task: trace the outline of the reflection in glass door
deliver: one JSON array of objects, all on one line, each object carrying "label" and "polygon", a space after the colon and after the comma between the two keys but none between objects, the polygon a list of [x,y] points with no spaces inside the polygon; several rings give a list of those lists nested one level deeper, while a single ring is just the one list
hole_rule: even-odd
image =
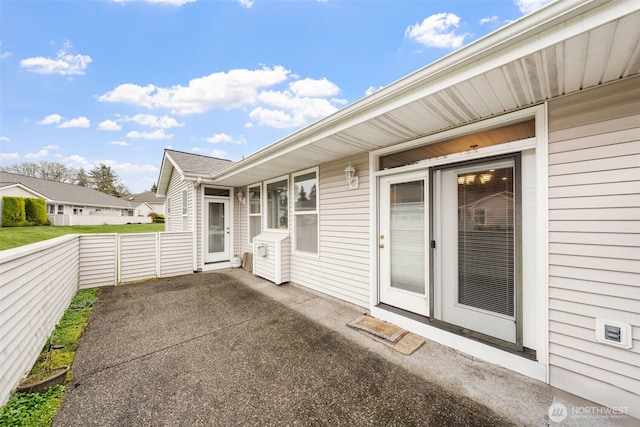
[{"label": "reflection in glass door", "polygon": [[435,200],[439,213],[434,228],[440,252],[439,261],[436,265],[436,300],[442,304],[435,310],[438,318],[452,324],[515,344],[517,336],[516,204],[516,186],[515,163],[513,159],[436,171],[436,184],[439,188],[440,197]]}]

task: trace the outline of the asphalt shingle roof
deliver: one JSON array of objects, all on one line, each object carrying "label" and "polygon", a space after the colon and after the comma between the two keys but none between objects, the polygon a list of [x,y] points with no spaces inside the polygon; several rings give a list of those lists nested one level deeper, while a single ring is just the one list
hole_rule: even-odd
[{"label": "asphalt shingle roof", "polygon": [[184,173],[191,174],[210,175],[227,167],[233,163],[232,161],[206,156],[167,149],[166,152]]},{"label": "asphalt shingle roof", "polygon": [[164,203],[164,197],[157,197],[154,192],[149,191],[141,193],[124,196],[122,198],[131,202],[134,206],[138,206],[140,204],[145,203],[156,204],[160,204]]},{"label": "asphalt shingle roof", "polygon": [[120,199],[90,188],[61,182],[37,178],[16,174],[4,172],[0,172],[0,187],[6,186],[19,183],[39,193],[57,203],[84,206],[95,206],[117,208],[131,208],[131,204],[126,200]]}]

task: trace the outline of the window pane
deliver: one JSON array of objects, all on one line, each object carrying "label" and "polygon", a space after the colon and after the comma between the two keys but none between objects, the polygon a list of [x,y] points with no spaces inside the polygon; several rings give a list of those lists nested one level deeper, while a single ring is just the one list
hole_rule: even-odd
[{"label": "window pane", "polygon": [[213,188],[209,187],[205,187],[205,195],[209,196],[228,197],[230,196],[230,190],[228,189]]},{"label": "window pane", "polygon": [[462,304],[510,316],[514,315],[514,274],[515,263],[514,234],[515,217],[514,182],[514,167],[501,168],[503,169],[480,170],[458,176],[458,301]]},{"label": "window pane", "polygon": [[425,295],[425,281],[427,257],[426,258],[425,237],[426,224],[425,215],[425,181],[420,181],[392,184],[390,190],[391,203],[390,210],[390,229],[391,287]]},{"label": "window pane", "polygon": [[287,179],[267,184],[266,194],[267,216],[267,228],[272,229],[288,229],[288,184]]},{"label": "window pane", "polygon": [[258,214],[261,212],[260,201],[260,186],[257,186],[248,188],[249,209],[249,213],[254,214]]},{"label": "window pane", "polygon": [[188,202],[187,198],[188,198],[187,194],[187,190],[183,190],[182,195],[182,214],[185,215],[187,214],[188,206]]},{"label": "window pane", "polygon": [[317,214],[303,214],[295,216],[295,250],[312,253],[317,253],[318,243],[318,218]]},{"label": "window pane", "polygon": [[317,180],[315,171],[302,175],[296,176],[294,179],[294,192],[295,202],[294,207],[295,211],[314,211],[317,209],[316,200]]},{"label": "window pane", "polygon": [[209,202],[209,212],[208,219],[209,217],[208,232],[208,253],[214,253],[223,252],[225,249],[225,232],[224,203]]},{"label": "window pane", "polygon": [[535,122],[533,119],[523,122],[483,131],[469,135],[465,135],[458,137],[426,145],[400,152],[380,157],[380,170],[388,169],[418,163],[422,160],[425,160],[445,155],[467,151],[470,149],[477,149],[513,141],[517,141],[535,136]]},{"label": "window pane", "polygon": [[253,242],[253,240],[261,231],[261,216],[250,216],[249,219],[249,236],[250,242]]}]

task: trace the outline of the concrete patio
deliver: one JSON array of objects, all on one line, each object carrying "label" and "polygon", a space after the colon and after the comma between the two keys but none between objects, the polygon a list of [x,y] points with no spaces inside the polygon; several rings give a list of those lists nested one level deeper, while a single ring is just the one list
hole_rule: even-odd
[{"label": "concrete patio", "polygon": [[238,268],[220,272],[197,274],[103,288],[100,292],[100,302],[84,335],[73,366],[73,380],[69,385],[53,426],[226,425],[549,425],[549,405],[562,403],[569,412],[561,425],[637,425],[637,420],[624,415],[612,416],[594,412],[595,404],[501,368],[469,357],[429,341],[408,357],[346,326],[362,313],[363,309],[294,285],[275,286]]}]

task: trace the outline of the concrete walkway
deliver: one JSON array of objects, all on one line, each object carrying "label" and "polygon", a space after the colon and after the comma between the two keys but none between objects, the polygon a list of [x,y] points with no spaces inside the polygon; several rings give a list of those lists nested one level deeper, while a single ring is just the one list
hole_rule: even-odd
[{"label": "concrete walkway", "polygon": [[[237,268],[221,272],[197,274],[100,289],[100,302],[83,337],[73,367],[74,382],[70,383],[53,426],[105,426],[358,425],[548,425],[548,407],[555,402],[569,407],[593,407],[594,404],[506,370],[476,360],[430,341],[407,357],[344,325],[362,314],[362,309],[293,285],[276,286]],[[638,420],[627,418],[577,418],[570,415],[563,425],[634,425]]]}]

